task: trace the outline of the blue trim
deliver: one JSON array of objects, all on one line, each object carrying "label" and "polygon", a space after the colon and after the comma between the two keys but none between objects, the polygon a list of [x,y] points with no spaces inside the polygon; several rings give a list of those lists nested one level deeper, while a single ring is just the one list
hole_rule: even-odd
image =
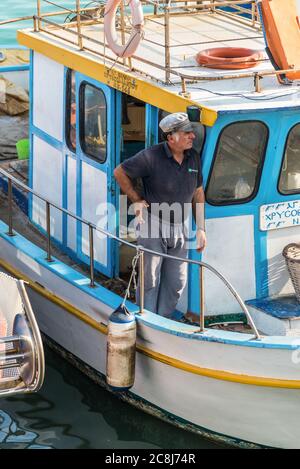
[{"label": "blue trim", "polygon": [[[112,171],[116,167],[121,163],[121,152],[123,148],[123,140],[122,117],[122,92],[116,90],[115,95],[115,107],[116,111],[115,134],[115,156],[114,160],[112,164]],[[120,188],[112,174],[112,187],[115,194],[115,204],[116,226],[116,233],[118,237],[120,234],[120,193]],[[119,243],[113,241],[112,255],[115,260],[115,267],[113,272],[113,276],[119,276],[120,262],[120,254]]]},{"label": "blue trim", "polygon": [[159,109],[156,107],[146,104],[146,147],[149,147],[158,143],[158,115]]},{"label": "blue trim", "polygon": [[[190,340],[194,340],[258,348],[296,350],[299,348],[299,344],[294,337],[274,336],[264,337],[260,340],[253,340],[253,335],[222,331],[220,330],[206,330],[204,334],[194,333],[195,327],[180,323],[176,323],[159,315],[146,311],[141,316],[137,311],[137,306],[128,301],[126,306],[130,312],[135,313],[138,321],[160,331],[179,336]],[[97,284],[95,288],[89,288],[89,279],[57,259],[53,258],[53,262],[49,263],[46,260],[46,253],[41,249],[19,234],[13,237],[7,235],[8,226],[0,220],[0,237],[16,249],[24,253],[52,273],[102,303],[114,309],[118,307],[122,298],[120,296]],[[28,265],[24,259],[25,266],[28,270]]]},{"label": "blue trim", "polygon": [[[63,157],[63,163],[62,186],[62,200],[63,208],[68,209],[68,150],[66,144],[66,77],[68,68],[64,67],[63,97],[63,109],[62,116],[63,120],[62,124],[63,134],[63,141],[64,145],[62,157]],[[68,216],[63,212],[62,225],[62,241],[64,248],[64,250],[67,249],[68,243]]]},{"label": "blue trim", "polygon": [[[115,98],[116,91],[108,86],[77,72],[76,77],[76,126],[77,130],[76,141],[76,154],[80,168],[77,181],[77,205],[78,215],[82,218],[82,166],[83,162],[105,173],[107,177],[107,198],[108,208],[111,204],[116,205],[116,199],[114,190],[115,182],[112,175],[115,163],[115,145],[116,141],[115,130],[116,119]],[[104,93],[106,101],[107,109],[107,157],[105,162],[101,163],[91,158],[84,153],[81,147],[80,136],[80,107],[79,94],[82,83],[87,83],[99,89]],[[95,268],[109,277],[113,276],[115,269],[116,260],[114,254],[116,243],[107,238],[107,261],[106,265],[100,263],[95,260]],[[77,255],[79,259],[88,264],[90,260],[89,256],[83,253],[82,248],[82,226],[78,221],[77,234]],[[115,232],[115,219],[111,216],[107,216],[107,227],[110,232]]]},{"label": "blue trim", "polygon": [[[214,159],[216,145],[218,144],[219,135],[225,127],[232,123],[245,121],[258,120],[264,123],[269,128],[269,134],[264,165],[261,175],[260,184],[256,196],[248,202],[239,204],[220,206],[214,206],[206,203],[206,220],[232,217],[253,216],[254,230],[254,251],[255,273],[255,281],[256,297],[260,298],[268,295],[268,271],[267,248],[267,233],[259,231],[259,216],[260,206],[265,204],[267,199],[267,192],[270,186],[269,181],[273,179],[269,172],[274,171],[274,153],[276,149],[278,134],[278,130],[280,123],[279,111],[275,114],[271,112],[265,113],[260,113],[259,120],[256,111],[248,111],[247,115],[235,112],[221,114],[213,128],[207,128],[206,139],[202,155],[203,174],[205,186],[209,176]],[[200,309],[199,274],[197,267],[193,266],[190,268],[189,283],[189,310],[197,313]],[[202,257],[194,249],[190,253],[190,258],[200,261]],[[243,266],[241,262],[241,276],[243,271]]]},{"label": "blue trim", "polygon": [[129,390],[133,385],[126,387],[120,387],[112,386],[108,384],[108,386],[112,391],[117,392],[125,392]]},{"label": "blue trim", "polygon": [[[29,95],[30,99],[29,120],[29,134],[30,146],[29,169],[29,179],[28,183],[30,188],[33,189],[33,160],[34,154],[33,135],[34,137],[33,128],[33,124],[34,96],[33,89],[34,67],[34,54],[33,50],[30,50],[30,60],[29,83]],[[30,221],[32,218],[33,202],[33,198],[31,194],[28,194],[28,206],[29,204],[28,214]]]},{"label": "blue trim", "polygon": [[29,71],[30,69],[30,65],[28,64],[29,65],[10,66],[4,67],[6,66],[1,66],[1,63],[0,65],[0,73],[18,72],[23,71]]},{"label": "blue trim", "polygon": [[[63,158],[62,165],[62,204],[63,208],[67,209],[68,207],[68,191],[67,193],[68,186],[67,188],[68,180],[68,165],[67,156],[64,151],[61,158]],[[64,249],[64,251],[67,247],[67,223],[68,217],[66,213],[62,213],[62,242]]]},{"label": "blue trim", "polygon": [[32,131],[34,135],[41,139],[48,144],[58,150],[62,152],[64,147],[62,142],[59,141],[55,138],[50,135],[44,131],[38,128],[32,124]]},{"label": "blue trim", "polygon": [[[293,106],[287,106],[279,107],[274,105],[274,107],[258,108],[255,111],[256,114],[275,112],[294,111],[298,111],[299,113],[300,107],[299,105]],[[243,109],[239,110],[235,109],[231,108],[233,109],[223,110],[218,110],[218,116],[227,115],[236,116],[240,114],[242,115],[246,114],[248,115],[253,113],[253,109],[252,108],[248,109]],[[261,120],[264,118],[260,117],[255,119],[257,120]],[[284,91],[280,95],[285,95]],[[291,93],[286,93],[287,97]],[[247,119],[243,117],[244,119],[245,120],[249,120]]]}]

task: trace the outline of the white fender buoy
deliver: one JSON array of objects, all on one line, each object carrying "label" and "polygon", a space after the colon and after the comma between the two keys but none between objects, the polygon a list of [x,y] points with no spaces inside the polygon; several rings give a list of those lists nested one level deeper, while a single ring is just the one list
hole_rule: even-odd
[{"label": "white fender buoy", "polygon": [[125,306],[122,305],[110,315],[108,326],[107,352],[106,369],[106,378],[107,384],[115,390],[120,391],[125,391],[129,389],[133,386],[135,377],[136,334],[136,324],[135,315],[128,312]]},{"label": "white fender buoy", "polygon": [[143,26],[144,22],[143,11],[141,3],[139,0],[130,0],[129,3],[131,9],[132,19],[132,31],[128,42],[122,46],[117,43],[117,36],[115,24],[115,19],[116,11],[121,0],[108,0],[105,7],[104,20],[104,31],[107,42],[111,50],[119,57],[127,58],[134,54],[143,36]]}]

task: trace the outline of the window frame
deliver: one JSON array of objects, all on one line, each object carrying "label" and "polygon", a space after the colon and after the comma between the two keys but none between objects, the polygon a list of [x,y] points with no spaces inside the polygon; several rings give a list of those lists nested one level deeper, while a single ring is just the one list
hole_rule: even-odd
[{"label": "window frame", "polygon": [[[108,142],[107,137],[109,133],[108,130],[108,116],[107,101],[105,93],[102,88],[95,85],[85,80],[80,83],[79,92],[79,138],[80,146],[81,150],[85,156],[98,163],[98,164],[102,164],[106,163],[108,156]],[[85,125],[85,91],[87,85],[101,92],[103,96],[105,104],[106,133],[106,147],[105,159],[101,160],[98,158],[90,154],[86,151],[85,138],[85,131],[84,133]]]},{"label": "window frame", "polygon": [[[223,206],[240,205],[248,203],[254,199],[257,195],[259,188],[265,161],[266,157],[267,149],[269,140],[270,132],[268,125],[264,121],[258,120],[254,120],[237,121],[231,122],[221,129],[220,133],[219,133],[214,152],[214,154],[207,181],[205,191],[205,199],[208,204],[212,206]],[[209,186],[215,165],[220,141],[225,130],[229,127],[235,124],[240,124],[242,123],[246,124],[249,123],[259,123],[263,125],[267,131],[266,140],[263,151],[263,156],[259,165],[258,164],[258,169],[254,189],[250,196],[245,198],[241,198],[236,200],[219,202],[213,201],[209,198],[207,194]]]},{"label": "window frame", "polygon": [[[73,69],[69,68],[68,68],[66,72],[65,81],[66,90],[65,101],[65,138],[66,144],[68,148],[71,152],[76,154],[76,146],[74,147],[71,143],[70,137],[71,125],[71,102],[72,88],[71,83],[72,85],[71,78],[73,72],[76,78],[75,72],[76,73]],[[75,99],[76,97],[76,84],[75,86]],[[76,129],[76,138],[77,136],[77,127]]]},{"label": "window frame", "polygon": [[279,186],[283,168],[285,157],[286,152],[289,138],[291,133],[295,127],[300,126],[300,122],[296,122],[289,130],[286,139],[280,167],[280,169],[277,183],[277,187],[278,193],[282,195],[287,197],[291,195],[295,195],[300,194],[300,187],[296,190],[292,190],[287,193],[281,191]]}]

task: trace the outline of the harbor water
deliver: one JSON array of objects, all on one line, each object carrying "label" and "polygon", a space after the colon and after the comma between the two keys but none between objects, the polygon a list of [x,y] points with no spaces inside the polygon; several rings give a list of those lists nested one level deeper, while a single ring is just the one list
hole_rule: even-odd
[{"label": "harbor water", "polygon": [[[35,448],[68,448],[137,449],[141,448],[150,449],[177,449],[220,448],[214,444],[200,438],[196,435],[174,427],[140,411],[120,401],[117,397],[102,389],[88,378],[61,358],[50,349],[46,348],[46,379],[41,391],[36,394],[0,399],[0,449]],[[31,0],[0,0],[0,21],[34,14],[37,1]],[[14,23],[0,27],[0,45],[16,45],[16,30],[21,27],[30,26],[33,22]],[[63,1],[59,0],[59,4],[69,8],[74,8],[74,0]],[[43,11],[47,11],[47,7],[43,7]]]},{"label": "harbor water", "polygon": [[115,396],[101,388],[51,350],[46,349],[46,372],[44,385],[38,393],[0,399],[0,449],[28,449],[32,448],[77,449],[173,449],[219,448],[208,441],[202,440],[196,435],[174,427],[155,418],[121,401]]}]

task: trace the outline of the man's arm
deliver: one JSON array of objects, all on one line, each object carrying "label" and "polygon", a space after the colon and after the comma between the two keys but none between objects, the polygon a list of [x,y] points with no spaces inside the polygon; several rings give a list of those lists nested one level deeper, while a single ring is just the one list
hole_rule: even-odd
[{"label": "man's arm", "polygon": [[120,165],[115,168],[114,172],[114,176],[124,194],[126,194],[133,203],[139,202],[142,200],[140,195],[136,192],[133,186],[132,180],[129,178],[123,169],[121,165]]},{"label": "man's arm", "polygon": [[127,175],[121,165],[117,166],[114,171],[114,176],[124,194],[133,202],[134,206],[134,210],[140,224],[144,222],[142,215],[143,208],[147,208],[148,206],[147,202],[141,198],[141,197],[135,190],[133,186],[132,181]]},{"label": "man's arm", "polygon": [[198,252],[202,252],[206,245],[205,221],[205,213],[204,209],[205,205],[205,196],[203,186],[201,186],[196,189],[192,200],[192,204],[193,214],[195,221],[197,229],[196,234],[197,246],[196,248]]}]

